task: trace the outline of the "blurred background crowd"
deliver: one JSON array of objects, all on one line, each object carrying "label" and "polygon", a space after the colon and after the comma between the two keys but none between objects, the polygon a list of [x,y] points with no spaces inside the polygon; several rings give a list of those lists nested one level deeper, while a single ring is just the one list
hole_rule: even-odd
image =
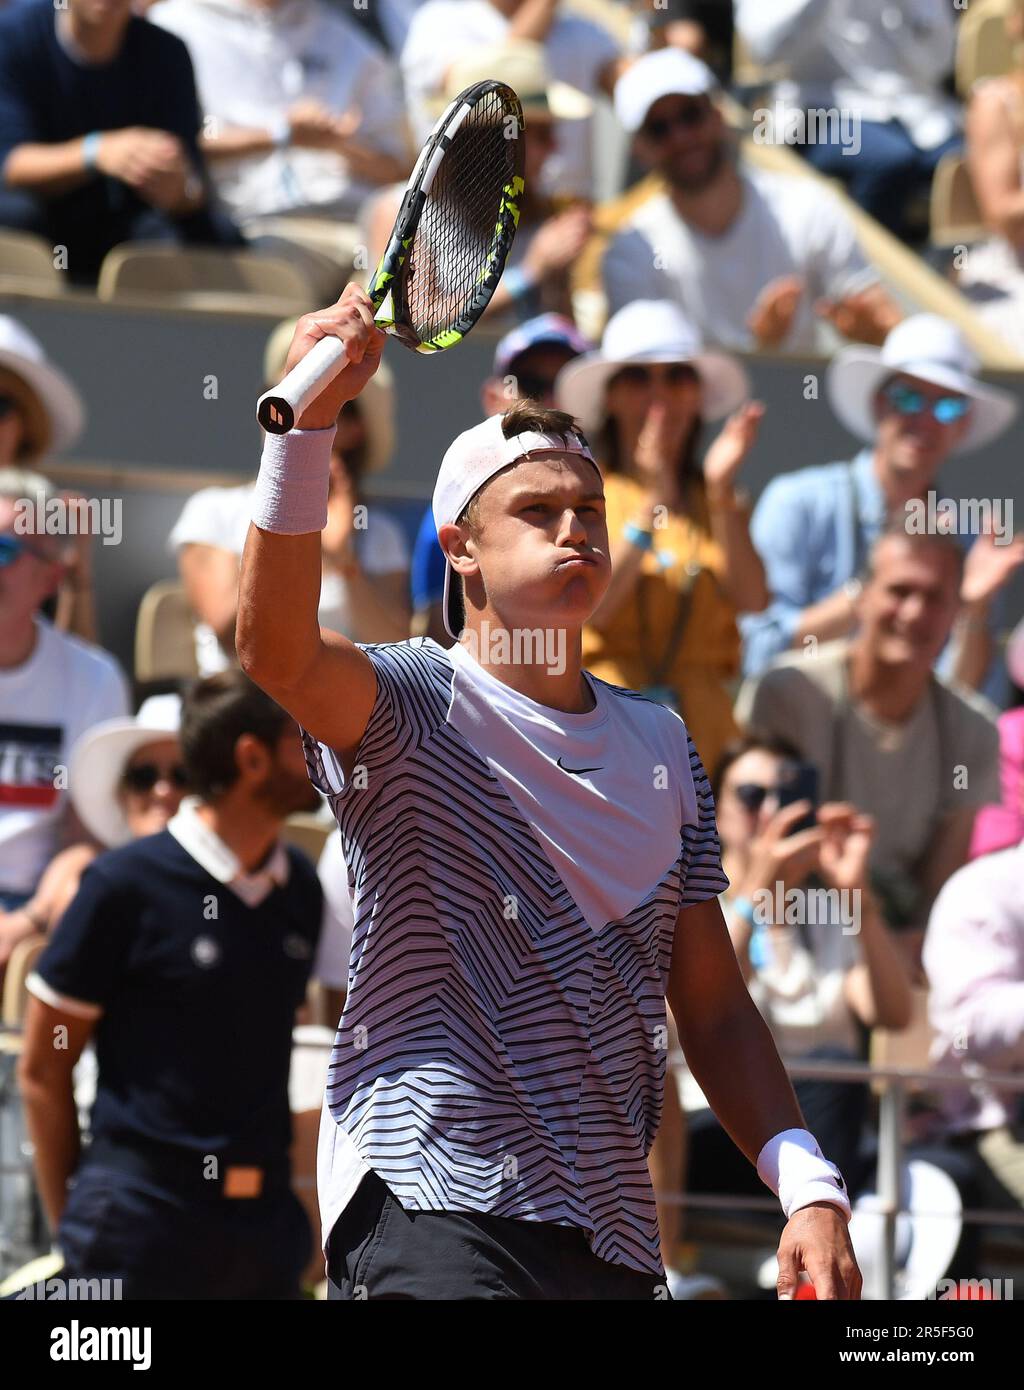
[{"label": "blurred background crowd", "polygon": [[[614,579],[583,638],[587,669],[678,709],[713,780],[728,889],[722,904],[743,973],[794,1076],[807,1124],[848,1179],[862,1263],[879,1266],[878,1130],[893,1096],[884,1068],[912,1067],[897,1108],[900,1288],[919,1299],[944,1276],[1000,1276],[1024,1263],[1024,1028],[1024,534],[1014,537],[1024,394],[1024,1],[1010,0],[412,0],[66,0],[0,0],[0,975],[3,985],[0,1277],[47,1246],[46,1223],[70,1246],[97,1236],[83,1202],[63,1225],[65,1192],[96,1100],[102,1137],[161,1133],[152,1096],[179,1036],[162,990],[178,990],[199,1021],[178,1062],[183,1095],[214,1050],[226,1060],[205,1083],[234,1096],[223,1144],[290,1178],[305,1210],[244,1257],[269,1272],[252,1297],[319,1280],[312,1159],[329,1042],[344,999],[351,925],[346,868],[332,817],[303,779],[295,729],[239,674],[233,648],[238,581],[259,438],[216,381],[223,362],[243,361],[242,391],[280,380],[295,318],[369,275],[387,239],[417,148],[450,98],[473,81],[500,76],[520,93],[526,118],[526,197],[510,263],[474,340],[433,367],[390,359],[338,419],[323,554],[320,624],[362,643],[445,636],[439,613],[445,565],[426,503],[438,461],[432,443],[526,395],[580,420],[604,471]],[[673,1289],[681,1296],[756,1296],[779,1218],[680,1059],[651,1161]],[[315,920],[313,932],[282,938],[288,969],[217,938],[184,904],[173,842],[232,893],[236,912]],[[97,898],[104,853],[147,835],[154,839],[153,883],[167,883],[160,923]],[[77,1044],[62,1054],[35,1045],[25,1019],[37,1003],[77,1019]],[[236,1045],[256,994],[277,1030],[259,1072]],[[163,417],[157,398],[192,371],[214,386]],[[160,1024],[136,1034],[123,1018],[156,1000]],[[174,968],[149,938],[163,931],[183,944]],[[209,430],[233,440],[210,468]],[[200,1127],[176,1137],[185,1149],[213,1142]],[[139,1221],[169,1220],[140,1200]]]}]

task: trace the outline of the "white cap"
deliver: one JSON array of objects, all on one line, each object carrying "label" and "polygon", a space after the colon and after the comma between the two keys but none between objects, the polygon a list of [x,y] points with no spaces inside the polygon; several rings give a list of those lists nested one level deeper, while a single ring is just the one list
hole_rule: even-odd
[{"label": "white cap", "polygon": [[716,89],[718,82],[710,68],[699,59],[675,47],[667,47],[643,55],[624,72],[615,85],[614,104],[617,118],[627,132],[634,133],[642,126],[652,105],[662,97],[672,95],[697,96],[706,94]]},{"label": "white cap", "polygon": [[[506,439],[503,430],[503,415],[497,414],[462,433],[453,441],[442,459],[432,499],[432,512],[436,529],[457,522],[471,499],[490,479],[509,465],[536,452],[576,453],[597,466],[584,437],[575,429],[565,437],[528,431]],[[453,601],[451,593],[452,567],[446,560],[443,606],[444,625],[450,635],[457,640],[461,628],[451,608]]]}]

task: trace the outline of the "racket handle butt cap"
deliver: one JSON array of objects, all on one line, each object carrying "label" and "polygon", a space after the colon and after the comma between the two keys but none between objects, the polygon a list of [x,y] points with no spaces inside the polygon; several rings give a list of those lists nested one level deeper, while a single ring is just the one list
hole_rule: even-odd
[{"label": "racket handle butt cap", "polygon": [[290,403],[281,396],[268,392],[261,397],[257,403],[256,414],[258,422],[265,431],[274,434],[283,434],[288,432],[295,426],[295,413]]}]

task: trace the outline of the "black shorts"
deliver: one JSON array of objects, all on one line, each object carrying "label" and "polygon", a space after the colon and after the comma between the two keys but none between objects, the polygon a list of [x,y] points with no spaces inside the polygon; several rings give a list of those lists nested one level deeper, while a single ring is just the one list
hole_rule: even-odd
[{"label": "black shorts", "polygon": [[580,1228],[469,1212],[405,1211],[378,1175],[368,1173],[331,1231],[328,1257],[329,1299],[357,1301],[367,1299],[458,1300],[669,1300],[665,1277],[642,1273],[601,1259],[592,1252]]}]

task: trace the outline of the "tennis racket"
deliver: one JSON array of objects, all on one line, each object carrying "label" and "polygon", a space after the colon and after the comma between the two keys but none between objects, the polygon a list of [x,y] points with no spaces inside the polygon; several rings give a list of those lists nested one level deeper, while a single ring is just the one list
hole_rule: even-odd
[{"label": "tennis racket", "polygon": [[[480,319],[501,276],[519,220],[519,204],[523,191],[523,111],[515,91],[497,80],[487,80],[469,86],[446,108],[418,157],[388,244],[367,290],[375,308],[375,323],[415,352],[434,353],[457,345]],[[322,339],[281,382],[257,401],[257,419],[268,433],[286,433],[321,390],[347,363],[344,346],[336,337]]]}]

